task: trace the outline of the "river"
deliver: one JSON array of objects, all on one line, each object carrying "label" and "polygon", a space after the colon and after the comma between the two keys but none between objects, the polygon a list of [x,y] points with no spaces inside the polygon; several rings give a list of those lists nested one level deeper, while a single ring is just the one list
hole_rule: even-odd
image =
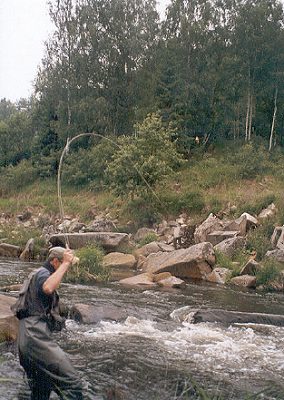
[{"label": "river", "polygon": [[[189,283],[184,290],[176,289],[172,290],[139,288],[125,288],[113,282],[106,285],[91,286],[62,284],[60,291],[62,300],[68,304],[82,303],[120,307],[128,316],[125,321],[117,322],[102,321],[96,325],[80,325],[71,320],[67,320],[67,329],[55,336],[63,349],[69,354],[85,385],[85,399],[147,400],[208,399],[220,400],[235,399],[284,399],[284,328],[265,325],[253,325],[249,324],[225,326],[213,323],[192,324],[189,319],[179,319],[179,315],[190,314],[184,307],[195,308],[219,308],[239,311],[284,314],[284,295],[274,294],[258,294],[253,291],[242,290],[201,283]],[[9,400],[29,398],[23,372],[18,363],[15,346],[6,344],[0,346],[0,400]],[[29,270],[39,265],[1,259],[0,264],[0,286],[22,280]]]}]

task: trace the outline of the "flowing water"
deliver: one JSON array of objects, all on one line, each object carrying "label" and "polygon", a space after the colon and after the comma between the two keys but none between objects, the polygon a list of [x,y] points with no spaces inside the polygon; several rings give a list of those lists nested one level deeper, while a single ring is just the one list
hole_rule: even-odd
[{"label": "flowing water", "polygon": [[[71,320],[67,320],[67,329],[56,336],[61,346],[70,356],[85,384],[85,399],[161,400],[182,399],[284,399],[284,328],[265,325],[235,324],[228,326],[212,323],[190,324],[190,310],[198,308],[221,308],[229,310],[284,314],[284,295],[261,295],[254,292],[222,287],[214,285],[190,283],[184,290],[174,290],[125,288],[115,283],[99,286],[71,285],[63,284],[60,289],[62,300],[69,304],[81,303],[119,307],[128,317],[120,322],[103,321],[95,325],[78,324]],[[0,400],[20,399],[19,392],[25,393],[27,389],[14,346],[1,345],[0,350]],[[29,270],[37,265],[0,260],[0,286],[22,280]],[[202,389],[206,394],[202,398]]]}]

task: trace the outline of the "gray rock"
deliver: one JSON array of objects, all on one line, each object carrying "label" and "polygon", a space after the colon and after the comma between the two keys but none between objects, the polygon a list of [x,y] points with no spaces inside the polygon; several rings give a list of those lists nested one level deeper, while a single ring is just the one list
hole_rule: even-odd
[{"label": "gray rock", "polygon": [[78,233],[58,234],[52,235],[49,239],[50,243],[54,246],[61,246],[65,247],[67,237],[69,242],[71,249],[77,249],[92,244],[97,244],[102,246],[107,252],[116,251],[120,246],[129,244],[129,238],[128,234],[122,233],[100,232],[92,232],[90,233]]},{"label": "gray rock", "polygon": [[238,250],[243,248],[245,244],[245,238],[241,236],[237,236],[232,238],[226,239],[214,246],[214,250],[215,249],[219,251],[229,257],[232,257],[235,253]]},{"label": "gray rock", "polygon": [[94,220],[92,223],[85,227],[83,229],[84,232],[114,232],[116,231],[116,227],[114,223],[110,220],[104,219],[96,219],[98,220]]},{"label": "gray rock", "polygon": [[70,313],[70,317],[80,323],[89,324],[98,323],[103,320],[120,321],[127,318],[127,315],[125,311],[119,307],[110,305],[104,306],[97,306],[82,304],[76,304],[71,308]]},{"label": "gray rock", "polygon": [[9,257],[18,258],[21,253],[21,248],[18,246],[13,245],[5,243],[0,243],[0,257]]},{"label": "gray rock", "polygon": [[278,226],[280,227],[275,227],[274,231],[271,238],[271,242],[272,246],[277,248],[279,249],[283,249],[284,251],[284,227],[282,226]]},{"label": "gray rock", "polygon": [[114,252],[107,254],[103,259],[103,263],[104,267],[109,268],[129,269],[133,269],[136,265],[136,260],[134,256],[130,254],[126,254],[118,252]]},{"label": "gray rock", "polygon": [[223,241],[227,239],[233,238],[237,237],[240,233],[239,231],[213,231],[213,232],[207,235],[207,241],[211,243],[214,246]]},{"label": "gray rock", "polygon": [[186,287],[186,283],[182,279],[172,276],[158,281],[158,286],[168,288],[182,288]]},{"label": "gray rock", "polygon": [[19,257],[21,260],[25,260],[30,261],[32,258],[33,260],[34,252],[34,244],[35,242],[33,238],[32,238],[28,240],[25,246],[25,248],[22,253],[21,253]]},{"label": "gray rock", "polygon": [[182,278],[205,279],[205,276],[212,271],[212,267],[215,263],[215,256],[213,247],[211,243],[205,242],[190,247],[186,249],[181,249],[168,253],[162,253],[152,254],[148,256],[146,261],[143,265],[143,270],[151,273],[168,272],[177,277]]},{"label": "gray rock", "polygon": [[232,271],[227,268],[222,268],[216,267],[218,268],[214,268],[212,272],[207,275],[206,276],[206,281],[213,283],[220,284],[225,284],[232,274]]},{"label": "gray rock", "polygon": [[256,261],[252,259],[253,260],[249,260],[243,267],[240,272],[240,275],[256,275],[257,272],[261,270],[261,265]]},{"label": "gray rock", "polygon": [[144,239],[147,235],[152,234],[156,234],[156,232],[154,231],[156,230],[144,227],[138,230],[134,236],[134,240],[137,242],[138,242]]},{"label": "gray rock", "polygon": [[231,279],[230,282],[234,284],[235,285],[250,288],[255,288],[256,286],[256,278],[255,276],[247,275],[240,275],[242,276],[238,276]]},{"label": "gray rock", "polygon": [[265,253],[265,258],[271,258],[278,262],[283,263],[284,263],[284,249],[274,249],[276,250],[267,251],[266,255]]},{"label": "gray rock", "polygon": [[214,231],[221,230],[222,230],[223,226],[223,225],[222,221],[211,213],[203,223],[197,227],[194,233],[194,237],[195,243],[200,243],[208,241],[208,235]]},{"label": "gray rock", "polygon": [[127,285],[138,285],[155,286],[156,284],[153,280],[153,274],[151,273],[143,273],[132,277],[120,280],[119,283]]},{"label": "gray rock", "polygon": [[258,219],[263,220],[273,217],[276,213],[277,211],[276,207],[274,203],[271,203],[266,209],[262,210],[258,216]]}]

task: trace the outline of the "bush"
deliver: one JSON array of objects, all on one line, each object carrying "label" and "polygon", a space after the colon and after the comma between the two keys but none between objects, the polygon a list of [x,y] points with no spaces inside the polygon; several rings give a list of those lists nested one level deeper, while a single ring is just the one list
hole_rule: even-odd
[{"label": "bush", "polygon": [[173,172],[183,161],[176,150],[175,145],[171,140],[171,132],[164,127],[162,121],[155,113],[147,117],[142,124],[136,125],[137,135],[134,137],[121,137],[119,143],[120,149],[115,152],[108,166],[108,170],[111,186],[117,195],[122,196],[126,196],[130,194],[133,199],[135,195],[141,196],[152,192],[156,183]]},{"label": "bush", "polygon": [[96,246],[89,246],[80,249],[76,251],[76,255],[79,259],[79,263],[72,266],[68,271],[66,275],[66,281],[70,282],[79,283],[77,282],[85,283],[101,281],[108,281],[110,276],[109,271],[103,267],[103,259],[104,253],[100,247]]},{"label": "bush", "polygon": [[283,269],[283,264],[279,263],[274,260],[269,259],[264,262],[262,267],[261,270],[257,271],[256,275],[257,279],[257,285],[264,285],[268,287],[269,289],[269,284],[274,281],[280,278],[281,276],[281,272]]},{"label": "bush", "polygon": [[13,192],[23,188],[33,183],[37,178],[37,171],[30,161],[25,160],[14,166],[9,166],[4,169],[2,169],[0,177],[0,191],[5,195]]},{"label": "bush", "polygon": [[258,260],[262,260],[267,251],[271,248],[271,244],[270,239],[272,234],[274,230],[274,221],[275,220],[271,219],[266,221],[260,226],[253,230],[248,233],[247,238],[246,249],[249,251],[255,251]]},{"label": "bush", "polygon": [[163,205],[164,210],[160,210],[165,212],[165,211],[169,214],[178,214],[183,212],[192,213],[200,213],[205,207],[205,203],[203,195],[199,192],[189,192],[191,191],[180,194],[174,192],[170,193],[163,193],[161,197],[162,207]]},{"label": "bush", "polygon": [[272,203],[275,202],[276,198],[275,194],[272,193],[260,198],[259,198],[252,203],[248,203],[244,204],[240,207],[239,213],[247,212],[253,215],[258,215],[261,211],[267,207]]},{"label": "bush", "polygon": [[142,238],[139,242],[139,247],[141,247],[149,243],[156,241],[158,239],[158,235],[156,233],[152,232],[151,232],[147,234],[146,234],[143,239]]}]

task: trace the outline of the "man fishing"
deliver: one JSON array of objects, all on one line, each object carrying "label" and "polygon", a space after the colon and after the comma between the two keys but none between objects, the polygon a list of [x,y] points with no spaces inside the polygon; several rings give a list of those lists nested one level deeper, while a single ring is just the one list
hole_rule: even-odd
[{"label": "man fishing", "polygon": [[33,276],[30,281],[26,295],[26,310],[20,318],[19,325],[18,346],[20,363],[26,371],[31,392],[31,400],[49,400],[52,391],[56,392],[61,399],[76,400],[83,399],[81,382],[78,378],[78,374],[72,366],[66,353],[52,340],[51,335],[52,331],[61,330],[63,321],[59,314],[58,302],[59,298],[56,291],[69,267],[74,259],[73,251],[60,247],[54,247],[49,251],[49,255],[47,260],[44,264]]}]

